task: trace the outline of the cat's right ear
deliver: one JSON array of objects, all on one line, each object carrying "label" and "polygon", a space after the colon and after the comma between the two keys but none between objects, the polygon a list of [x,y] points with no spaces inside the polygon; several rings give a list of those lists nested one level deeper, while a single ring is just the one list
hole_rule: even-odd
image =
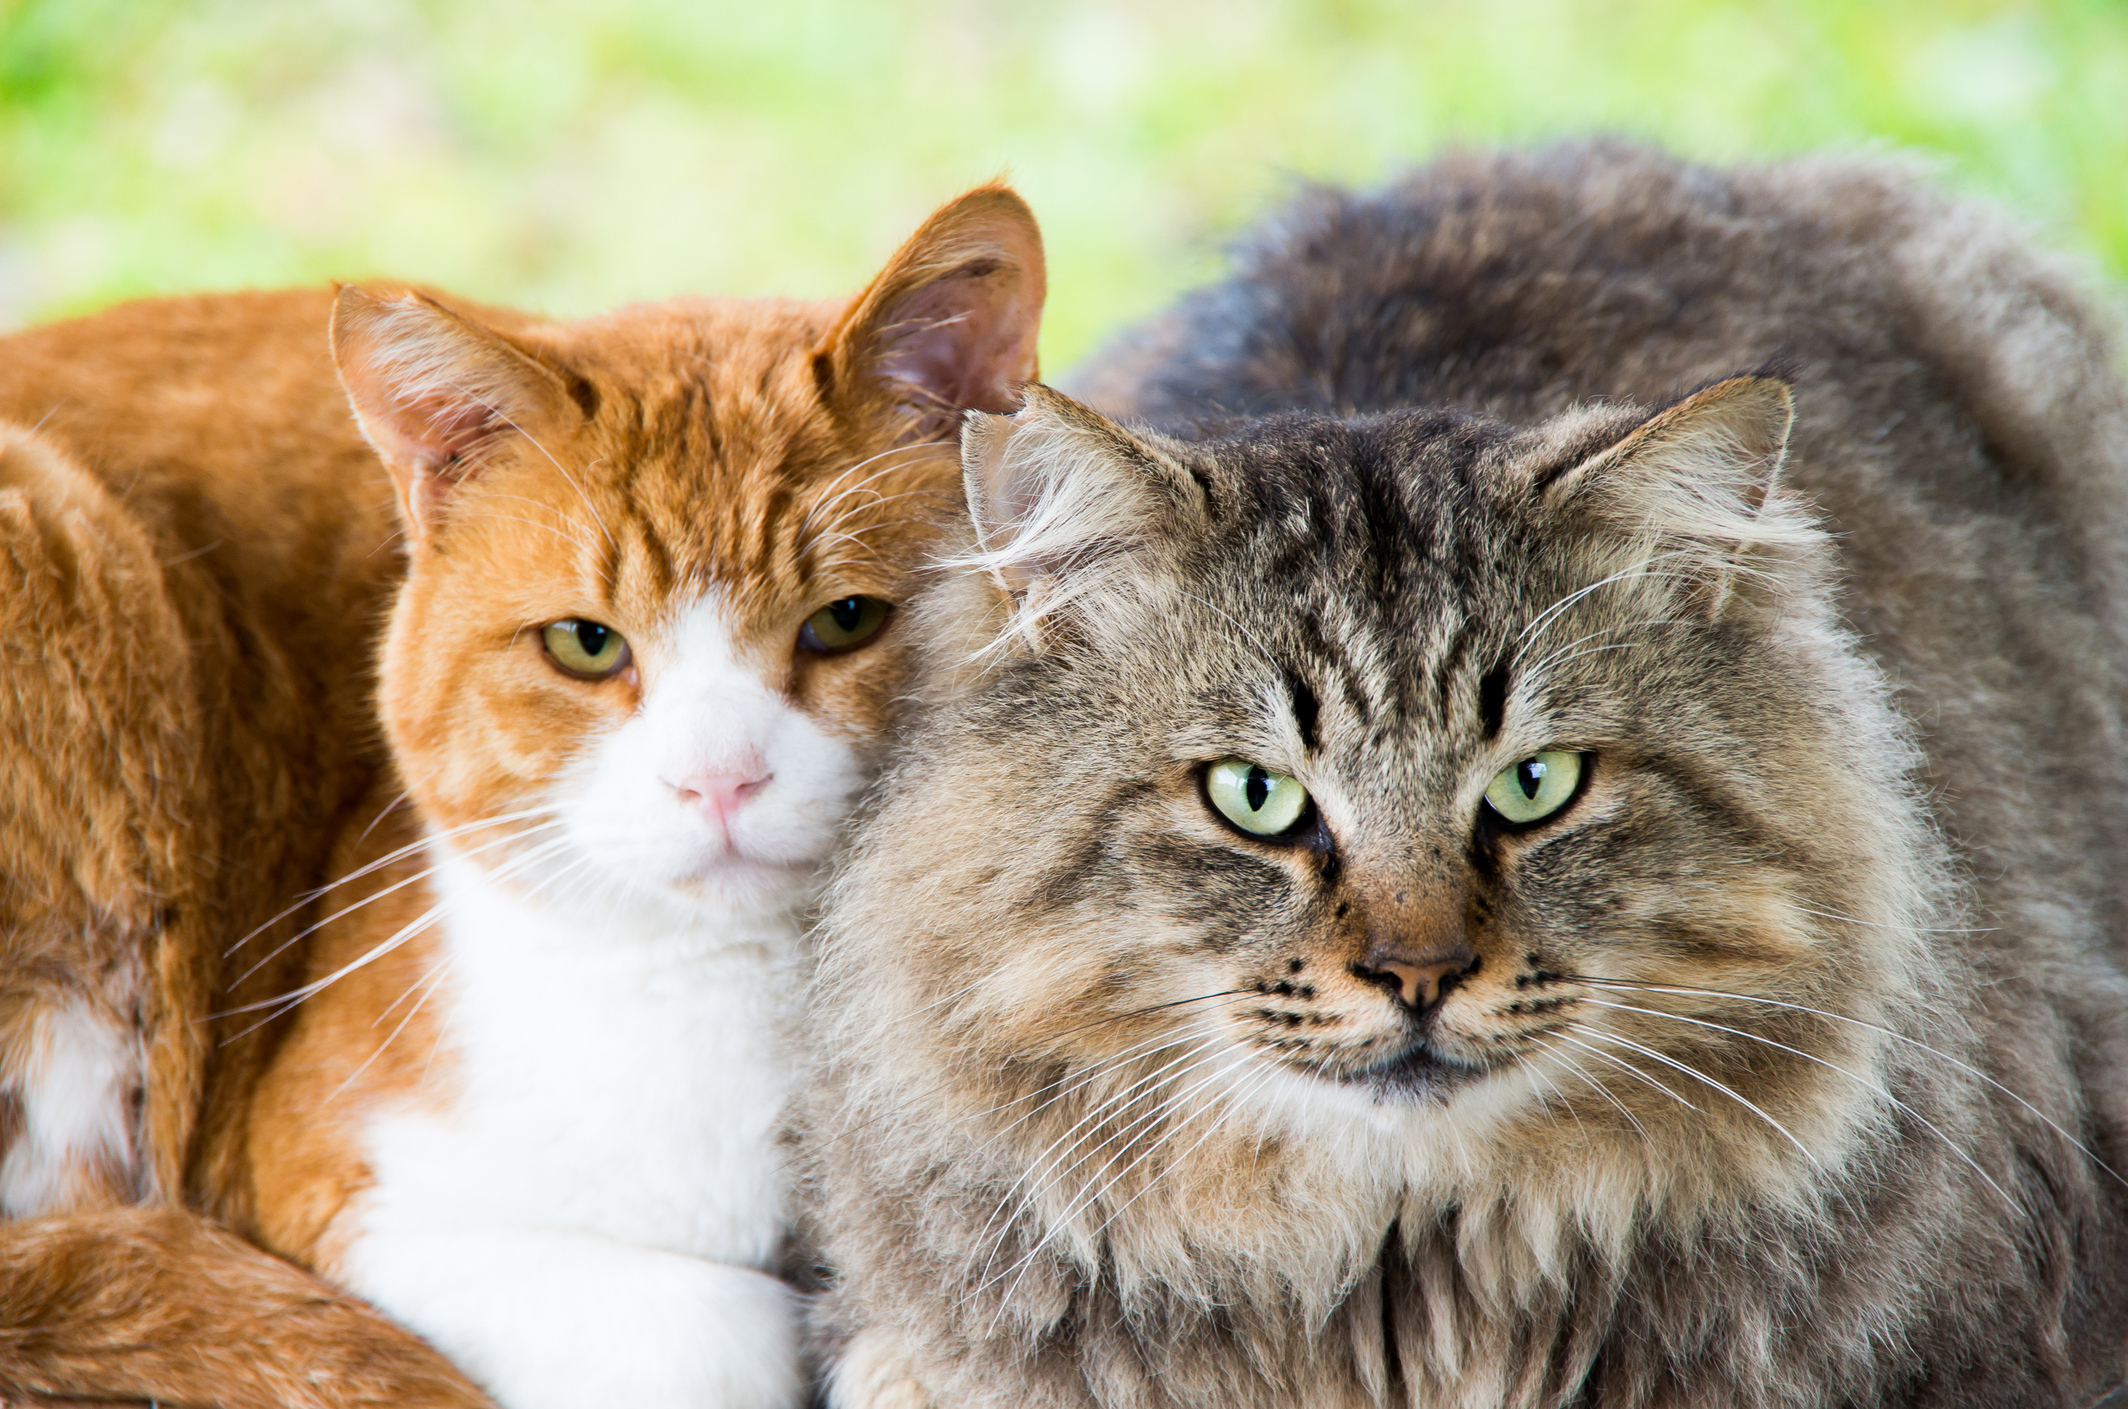
[{"label": "cat's right ear", "polygon": [[1020,636],[1036,642],[1042,621],[1095,594],[1128,560],[1209,522],[1211,508],[1205,483],[1178,457],[1181,448],[1149,434],[1134,432],[1045,385],[1025,387],[1025,406],[1012,417],[970,412],[962,436],[963,481],[979,549],[967,563],[985,571],[1012,603]]},{"label": "cat's right ear", "polygon": [[1740,584],[1778,585],[1792,572],[1809,576],[1824,536],[1801,501],[1779,491],[1779,478],[1795,413],[1789,383],[1775,377],[1748,374],[1716,382],[1655,413],[1600,450],[1540,472],[1532,482],[1537,500],[1553,513],[1577,520],[1597,530],[1590,541],[1604,545],[1606,572],[1662,562],[1661,581],[1689,584],[1708,613],[1718,611]]},{"label": "cat's right ear", "polygon": [[1038,377],[1037,338],[1046,289],[1046,269],[1039,229],[1032,212],[1017,194],[1000,184],[976,188],[937,210],[907,241],[813,351],[813,370],[831,407],[854,421],[885,421],[897,443],[949,439],[967,410],[1006,412],[1019,405],[1019,387]]},{"label": "cat's right ear", "polygon": [[338,290],[331,326],[331,343],[339,375],[359,426],[393,476],[404,520],[416,542],[426,541],[449,494],[470,478],[501,444],[514,437],[537,437],[569,400],[560,375],[510,339],[414,291],[384,298],[348,284]]}]

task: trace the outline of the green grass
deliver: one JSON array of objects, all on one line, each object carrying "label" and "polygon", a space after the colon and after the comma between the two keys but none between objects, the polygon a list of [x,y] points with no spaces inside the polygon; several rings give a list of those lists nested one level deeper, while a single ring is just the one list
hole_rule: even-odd
[{"label": "green grass", "polygon": [[987,4],[974,0],[606,0],[598,5],[460,0],[218,0],[175,7],[114,0],[0,0],[0,320],[23,322],[145,293],[392,273],[564,315],[677,292],[824,294],[856,287],[928,209],[964,185],[1006,171],[1036,206],[1051,245],[1052,299],[1044,359],[1059,371],[1105,332],[1216,269],[1220,243],[1303,177],[1373,182],[1448,141],[1518,140],[1601,129],[1646,136],[1716,160],[1857,144],[1937,153],[1950,182],[2004,201],[2117,276],[2128,271],[2128,2],[2109,0],[2010,5],[1951,0],[1648,3],[1169,0]]}]

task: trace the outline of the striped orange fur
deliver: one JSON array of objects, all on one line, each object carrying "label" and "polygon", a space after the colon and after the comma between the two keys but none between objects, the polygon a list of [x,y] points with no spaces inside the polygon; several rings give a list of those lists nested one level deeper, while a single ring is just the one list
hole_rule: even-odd
[{"label": "striped orange fur", "polygon": [[[828,602],[901,598],[954,500],[959,410],[1008,407],[1029,377],[1044,286],[1039,238],[1024,203],[993,185],[943,206],[853,301],[681,299],[564,325],[386,286],[137,304],[0,341],[0,415],[25,426],[0,443],[0,613],[7,613],[11,697],[0,703],[0,848],[8,858],[0,924],[0,1392],[249,1405],[486,1404],[486,1391],[419,1339],[347,1294],[348,1258],[380,1183],[372,1125],[382,1117],[455,1121],[479,1068],[453,1024],[473,999],[438,948],[449,925],[407,928],[435,910],[431,846],[520,900],[537,873],[509,871],[540,839],[483,820],[528,812],[609,738],[632,738],[696,646],[678,623],[715,619],[721,675],[758,694],[758,712],[843,768],[803,801],[805,831],[749,840],[780,782],[738,815],[702,803],[693,774],[656,781],[708,817],[704,859],[609,882],[691,935],[707,914],[787,919],[893,718],[904,666],[895,621],[846,654],[805,649],[800,634]],[[546,626],[595,616],[630,641],[628,668],[591,683],[555,668]],[[658,737],[713,774],[739,745],[691,738],[693,695]],[[644,1355],[585,1332],[586,1352],[626,1365]],[[634,843],[607,847],[587,867],[655,859]],[[624,1177],[657,1159],[598,1150]],[[773,1274],[773,1250],[742,1271]]]}]

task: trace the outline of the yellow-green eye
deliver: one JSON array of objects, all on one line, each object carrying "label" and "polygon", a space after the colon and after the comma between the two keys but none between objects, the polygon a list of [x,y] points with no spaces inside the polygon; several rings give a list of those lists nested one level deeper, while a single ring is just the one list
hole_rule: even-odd
[{"label": "yellow-green eye", "polygon": [[551,660],[565,672],[579,677],[594,679],[612,676],[630,661],[627,643],[620,633],[598,623],[576,619],[566,619],[547,625],[542,634],[543,644]]},{"label": "yellow-green eye", "polygon": [[1291,830],[1308,809],[1309,796],[1305,788],[1294,778],[1243,759],[1231,758],[1212,764],[1206,775],[1206,792],[1214,808],[1242,831],[1261,836],[1276,836]]},{"label": "yellow-green eye", "polygon": [[800,629],[798,644],[802,649],[823,653],[833,653],[855,648],[874,637],[884,624],[891,610],[891,604],[882,599],[866,596],[850,596],[830,603],[813,614]]},{"label": "yellow-green eye", "polygon": [[1547,751],[1525,758],[1496,774],[1485,792],[1486,802],[1507,822],[1519,825],[1537,822],[1559,811],[1575,795],[1583,770],[1583,754],[1566,751]]}]

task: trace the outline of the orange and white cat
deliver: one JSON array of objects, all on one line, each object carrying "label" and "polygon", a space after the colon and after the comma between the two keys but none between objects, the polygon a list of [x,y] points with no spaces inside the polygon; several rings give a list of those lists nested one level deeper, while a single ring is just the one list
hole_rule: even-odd
[{"label": "orange and white cat", "polygon": [[[332,365],[388,479],[300,487],[347,501],[310,552],[322,579],[381,554],[379,495],[393,496],[404,548],[374,689],[383,742],[347,737],[349,711],[283,733],[347,763],[320,775],[348,800],[313,872],[188,879],[230,925],[229,885],[278,901],[192,966],[212,980],[172,981],[173,920],[140,945],[101,941],[104,970],[63,973],[53,1000],[12,966],[0,970],[0,1025],[23,1034],[5,1086],[18,1110],[6,1159],[57,1189],[81,1143],[38,1141],[40,1111],[116,1132],[93,1152],[102,1165],[179,1165],[186,1202],[410,1327],[503,1406],[795,1406],[806,1394],[793,1294],[777,1275],[788,1230],[780,1150],[803,911],[895,715],[905,669],[895,611],[953,506],[959,412],[1008,405],[1032,376],[1044,278],[1038,232],[1018,197],[991,186],[944,207],[852,303],[698,300],[648,306],[570,325],[474,316],[417,293],[342,288],[332,311]],[[346,1393],[264,1362],[334,1354],[372,1368],[424,1349],[257,1315],[257,1283],[282,1274],[182,1223],[145,1227],[125,1202],[174,1203],[180,1189],[122,1170],[71,1203],[12,1201],[0,1233],[0,1272],[28,1279],[0,1296],[0,1386],[226,1403],[479,1402],[379,1384]],[[198,1054],[205,1094],[181,1159],[155,1150],[156,1034],[171,1009],[242,1040]],[[108,1310],[127,1295],[155,1312],[177,1284],[223,1367],[213,1381]],[[210,473],[193,490],[208,509],[156,518],[162,559],[216,552],[197,522],[225,517]],[[285,785],[246,817],[245,779],[197,787],[238,836],[288,823]],[[105,495],[123,472],[80,436],[22,448]],[[366,640],[381,623],[320,590],[302,629]],[[63,1026],[96,1070],[59,1093],[40,1034]]]}]

